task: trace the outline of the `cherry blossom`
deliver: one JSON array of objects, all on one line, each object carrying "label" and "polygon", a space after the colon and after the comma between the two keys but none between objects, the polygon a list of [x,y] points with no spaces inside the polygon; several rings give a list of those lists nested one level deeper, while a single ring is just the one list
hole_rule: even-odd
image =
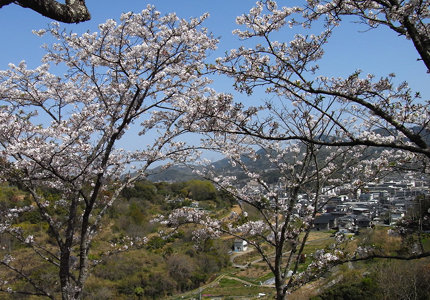
[{"label": "cherry blossom", "polygon": [[[239,29],[232,32],[240,39],[246,40],[246,45],[231,50],[207,67],[215,73],[230,76],[237,91],[251,95],[257,90],[265,89],[267,100],[254,107],[224,94],[221,106],[195,113],[199,132],[207,132],[204,146],[222,152],[230,161],[232,166],[241,170],[247,178],[240,181],[236,174],[229,174],[224,178],[210,169],[199,174],[213,179],[218,186],[234,195],[240,204],[252,206],[258,213],[257,221],[241,215],[224,221],[225,225],[211,228],[247,241],[257,250],[274,274],[278,299],[285,299],[288,291],[312,278],[340,261],[353,258],[339,252],[340,246],[330,252],[314,256],[314,262],[306,273],[297,274],[298,258],[304,246],[316,214],[323,210],[328,189],[344,188],[353,192],[365,182],[397,167],[424,165],[419,171],[428,172],[430,148],[425,138],[429,131],[430,118],[429,101],[422,99],[420,93],[412,91],[406,82],[399,82],[393,73],[379,78],[359,70],[351,70],[348,77],[324,76],[319,70],[319,61],[324,58],[325,45],[329,43],[333,32],[342,26],[342,16],[352,15],[371,28],[385,26],[411,40],[424,64],[429,68],[428,17],[428,2],[332,1],[307,1],[296,7],[280,7],[280,1],[258,1],[248,12],[236,18]],[[243,159],[254,161],[263,155],[271,162],[270,171],[276,170],[279,186],[267,182],[264,170],[250,168]],[[306,28],[306,34],[297,34],[290,40],[278,40],[282,33],[299,28]],[[199,224],[207,223],[206,216],[197,216],[205,221]],[[261,244],[269,245],[270,250],[266,251]],[[290,269],[294,275],[287,279]]]},{"label": "cherry blossom", "polygon": [[[174,14],[163,15],[150,5],[139,13],[124,13],[119,21],[109,20],[99,26],[99,32],[79,34],[65,32],[56,22],[36,34],[42,36],[48,34],[57,40],[54,44],[45,46],[46,52],[42,65],[30,70],[24,61],[0,72],[0,141],[2,165],[0,171],[3,178],[20,183],[31,196],[32,205],[2,212],[0,227],[2,233],[8,233],[35,251],[38,257],[58,267],[61,299],[81,299],[84,285],[92,264],[88,257],[92,242],[96,236],[107,210],[119,196],[122,189],[144,175],[147,168],[157,161],[189,160],[195,155],[190,152],[194,147],[179,140],[179,136],[188,131],[193,121],[192,111],[198,111],[199,99],[212,97],[215,93],[207,87],[211,80],[201,75],[207,52],[216,48],[217,41],[201,26],[207,15],[187,21],[179,18]],[[28,234],[15,225],[23,211],[37,209],[55,241],[55,246],[40,245],[38,236]],[[19,270],[11,259],[3,259],[2,264],[31,284],[35,294],[55,299],[59,290],[44,290],[31,280],[31,275]],[[119,148],[118,143],[125,134],[136,129],[140,134],[134,138],[142,143],[140,150],[130,151]],[[55,201],[47,200],[44,191],[49,188],[61,197]],[[130,241],[111,251],[125,251],[133,243],[145,241]],[[63,75],[54,74],[55,64],[66,70]],[[152,131],[158,133],[155,139],[147,138]],[[78,257],[78,263],[72,264],[72,257]],[[134,173],[128,172],[131,166],[135,167]]]}]

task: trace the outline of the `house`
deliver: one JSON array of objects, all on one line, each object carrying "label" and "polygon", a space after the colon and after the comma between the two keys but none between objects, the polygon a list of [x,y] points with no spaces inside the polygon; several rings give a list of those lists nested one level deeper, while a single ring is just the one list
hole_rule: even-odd
[{"label": "house", "polygon": [[404,213],[399,211],[393,211],[395,212],[390,212],[390,224],[394,224],[402,218],[404,217]]},{"label": "house", "polygon": [[354,207],[353,206],[352,211],[354,215],[359,215],[367,213],[369,213],[369,209],[364,207]]},{"label": "house", "polygon": [[337,206],[332,204],[328,204],[325,206],[325,210],[327,213],[331,213],[336,211]]},{"label": "house", "polygon": [[357,215],[355,219],[355,225],[359,227],[360,228],[365,228],[370,226],[371,220],[367,217],[363,215]]},{"label": "house", "polygon": [[325,213],[316,217],[314,221],[314,225],[315,229],[320,230],[329,230],[334,227],[336,226],[336,218],[333,214],[329,213]]},{"label": "house", "polygon": [[247,251],[247,242],[243,240],[237,239],[234,242],[234,243],[233,247],[235,252],[240,252]]},{"label": "house", "polygon": [[354,216],[350,215],[345,215],[347,216],[339,217],[337,221],[339,228],[343,228],[350,229],[354,228],[355,224],[355,220]]}]

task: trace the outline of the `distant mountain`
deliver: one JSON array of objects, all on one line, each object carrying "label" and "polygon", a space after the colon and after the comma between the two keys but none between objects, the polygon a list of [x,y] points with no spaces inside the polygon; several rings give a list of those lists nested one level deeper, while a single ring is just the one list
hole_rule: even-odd
[{"label": "distant mountain", "polygon": [[[416,126],[410,129],[416,134],[418,134],[422,137],[426,144],[430,145],[430,130],[420,127]],[[382,136],[387,136],[392,135],[393,132],[397,132],[396,133],[398,132],[394,129],[391,131],[386,130],[388,129],[378,129],[374,131]]]},{"label": "distant mountain", "polygon": [[188,181],[194,179],[200,179],[200,176],[194,174],[192,170],[189,168],[181,166],[172,166],[167,169],[163,169],[162,167],[158,167],[150,170],[147,179],[153,182],[179,182]]},{"label": "distant mountain", "polygon": [[[189,168],[181,166],[173,166],[165,170],[160,167],[151,169],[147,178],[151,181],[156,182],[162,181],[169,182],[187,181],[193,179],[201,179],[201,177],[193,173],[193,171]],[[257,160],[252,160],[244,154],[241,159],[247,167],[251,170],[263,171],[266,181],[270,183],[276,181],[279,176],[279,172],[266,156],[268,150],[264,149],[257,150],[259,157]],[[214,162],[210,166],[219,174],[224,174],[235,175],[239,181],[246,179],[242,170],[239,166],[232,167],[229,159],[225,158]],[[424,139],[427,144],[430,144],[430,130],[414,127],[413,131],[420,134]],[[391,135],[392,133],[385,129],[379,129],[374,131],[383,136]],[[371,151],[370,155],[377,155],[384,148],[376,148]],[[331,140],[331,137],[326,136],[321,139],[327,140]],[[293,158],[285,157],[285,160],[288,161]]]},{"label": "distant mountain", "polygon": [[[164,181],[169,182],[187,181],[193,179],[203,179],[197,175],[189,168],[181,166],[173,166],[167,169],[159,167],[150,170],[147,179],[154,182]],[[225,158],[214,162],[209,166],[218,174],[224,174],[235,175],[239,181],[246,178],[242,169],[238,166],[232,166],[229,159]],[[250,170],[270,170],[274,168],[274,166],[267,158],[265,154],[266,150],[260,149],[257,153],[260,157],[255,161],[244,155],[240,158]],[[276,176],[277,179],[280,176]]]}]

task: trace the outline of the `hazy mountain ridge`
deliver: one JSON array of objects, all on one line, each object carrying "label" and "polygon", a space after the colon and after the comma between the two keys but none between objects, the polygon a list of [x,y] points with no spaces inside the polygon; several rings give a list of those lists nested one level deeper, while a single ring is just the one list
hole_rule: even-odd
[{"label": "hazy mountain ridge", "polygon": [[[152,169],[147,177],[148,180],[155,182],[165,181],[166,182],[185,181],[193,179],[201,179],[201,177],[193,172],[191,168],[188,167],[175,165],[165,170],[159,167]],[[276,175],[274,169],[275,166],[269,160],[266,155],[266,149],[261,149],[256,152],[259,156],[258,160],[253,160],[245,155],[242,156],[242,160],[247,167],[251,170],[266,170],[269,178],[271,178]],[[229,159],[225,158],[214,162],[210,166],[217,174],[225,174],[236,175],[239,179],[244,176],[243,172],[239,166],[232,167]],[[426,143],[430,145],[430,130],[425,129],[418,127],[414,127],[413,130],[416,134],[420,134]],[[393,134],[386,129],[375,130],[375,133],[385,136]],[[376,153],[383,150],[385,148],[374,149]],[[329,136],[321,138],[325,140],[330,140]],[[194,166],[193,168],[201,169],[203,168]],[[286,156],[285,160],[288,161],[290,158]]]}]

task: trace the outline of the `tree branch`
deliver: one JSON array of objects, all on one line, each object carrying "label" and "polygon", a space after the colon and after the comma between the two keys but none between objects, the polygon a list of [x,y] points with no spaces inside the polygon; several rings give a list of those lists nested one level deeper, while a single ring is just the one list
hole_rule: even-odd
[{"label": "tree branch", "polygon": [[0,0],[0,8],[2,8],[2,7],[10,4],[15,1],[13,0]]},{"label": "tree branch", "polygon": [[22,7],[31,9],[46,17],[50,18],[54,20],[66,23],[78,23],[90,20],[91,16],[87,8],[84,0],[66,0],[66,4],[63,4],[53,0],[25,0],[11,1],[7,0],[0,2],[0,8],[4,5],[14,2]]}]

